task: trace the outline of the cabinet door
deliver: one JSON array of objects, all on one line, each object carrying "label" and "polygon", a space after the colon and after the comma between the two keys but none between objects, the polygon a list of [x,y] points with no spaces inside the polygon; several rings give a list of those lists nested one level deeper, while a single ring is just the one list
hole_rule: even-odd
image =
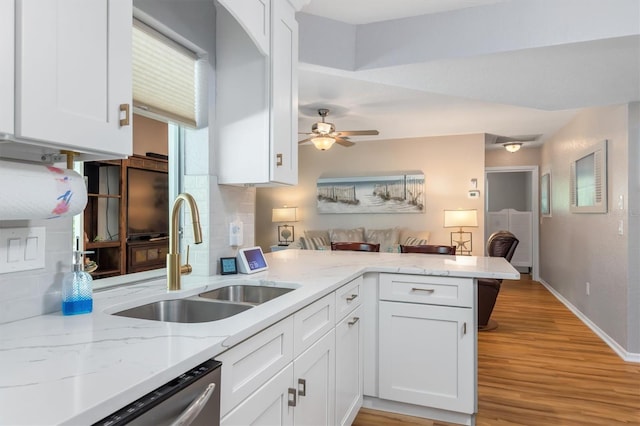
[{"label": "cabinet door", "polygon": [[[216,357],[222,363],[221,394],[221,414],[224,415],[250,395],[293,360],[293,346],[292,342],[293,328],[293,319],[288,317],[255,335]],[[291,387],[290,381],[286,387]]]},{"label": "cabinet door", "polygon": [[3,58],[3,65],[0,69],[0,95],[0,133],[14,134],[14,71],[15,67],[14,60],[14,0],[0,0],[0,57]]},{"label": "cabinet door", "polygon": [[293,424],[294,412],[295,408],[288,405],[289,391],[292,382],[293,372],[293,366],[291,363],[246,399],[232,411],[221,419],[220,426],[237,426],[256,425],[285,426]]},{"label": "cabinet door", "polygon": [[112,157],[122,157],[132,154],[132,133],[130,125],[120,126],[120,105],[131,106],[131,62],[132,0],[16,0],[16,67],[16,111],[15,132],[18,137],[41,141],[47,144],[84,152],[108,153]]},{"label": "cabinet door", "polygon": [[472,309],[452,307],[389,302],[379,302],[379,328],[380,332],[379,347],[379,398],[471,414],[476,411],[475,391],[476,387],[475,361],[476,357],[475,332]]},{"label": "cabinet door", "polygon": [[363,351],[362,340],[363,336],[361,324],[362,307],[357,307],[340,322],[336,326],[336,425],[350,425],[355,418],[362,404],[363,398]]},{"label": "cabinet door", "polygon": [[288,1],[277,0],[272,3],[271,88],[271,135],[270,139],[271,149],[270,155],[271,179],[276,182],[296,185],[298,181],[298,121],[297,117],[298,107],[298,25],[295,19],[295,11]]},{"label": "cabinet door", "polygon": [[243,1],[231,0],[219,0],[219,3],[228,10],[265,56],[269,54],[270,16],[270,0],[248,0]]},{"label": "cabinet door", "polygon": [[297,388],[297,402],[294,413],[296,426],[306,425],[313,426],[334,426],[335,416],[335,331],[331,330],[294,361],[294,384]]}]

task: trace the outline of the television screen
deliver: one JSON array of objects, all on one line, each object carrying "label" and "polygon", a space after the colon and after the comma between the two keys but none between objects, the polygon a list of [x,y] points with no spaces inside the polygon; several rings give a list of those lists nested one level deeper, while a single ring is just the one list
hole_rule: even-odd
[{"label": "television screen", "polygon": [[169,203],[168,174],[164,172],[133,168],[129,167],[127,171],[127,238],[132,239],[144,239],[168,236],[169,232]]}]

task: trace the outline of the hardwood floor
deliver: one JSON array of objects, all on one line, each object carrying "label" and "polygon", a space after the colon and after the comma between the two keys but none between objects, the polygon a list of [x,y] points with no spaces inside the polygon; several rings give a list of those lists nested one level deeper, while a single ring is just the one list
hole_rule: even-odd
[{"label": "hardwood floor", "polygon": [[[492,317],[500,324],[496,330],[478,333],[478,414],[475,421],[478,426],[521,425],[594,425],[640,425],[640,363],[625,363],[597,336],[539,283],[523,274],[520,281],[504,281]],[[353,426],[385,425],[446,426],[450,424],[362,408]]]}]

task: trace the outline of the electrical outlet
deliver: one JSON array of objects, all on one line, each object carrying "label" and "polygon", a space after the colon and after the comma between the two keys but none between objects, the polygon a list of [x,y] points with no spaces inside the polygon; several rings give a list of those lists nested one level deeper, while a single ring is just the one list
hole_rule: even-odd
[{"label": "electrical outlet", "polygon": [[590,294],[590,283],[588,282],[586,282],[586,295],[589,296]]}]

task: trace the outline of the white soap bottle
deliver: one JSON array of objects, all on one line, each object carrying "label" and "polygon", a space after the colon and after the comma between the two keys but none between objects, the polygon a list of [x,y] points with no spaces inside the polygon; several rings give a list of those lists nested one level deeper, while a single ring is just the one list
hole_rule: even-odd
[{"label": "white soap bottle", "polygon": [[63,315],[74,315],[88,313],[92,312],[93,305],[92,290],[92,278],[90,274],[84,271],[82,253],[79,249],[79,238],[76,239],[76,249],[74,252],[73,270],[65,275],[62,284],[62,311]]}]

